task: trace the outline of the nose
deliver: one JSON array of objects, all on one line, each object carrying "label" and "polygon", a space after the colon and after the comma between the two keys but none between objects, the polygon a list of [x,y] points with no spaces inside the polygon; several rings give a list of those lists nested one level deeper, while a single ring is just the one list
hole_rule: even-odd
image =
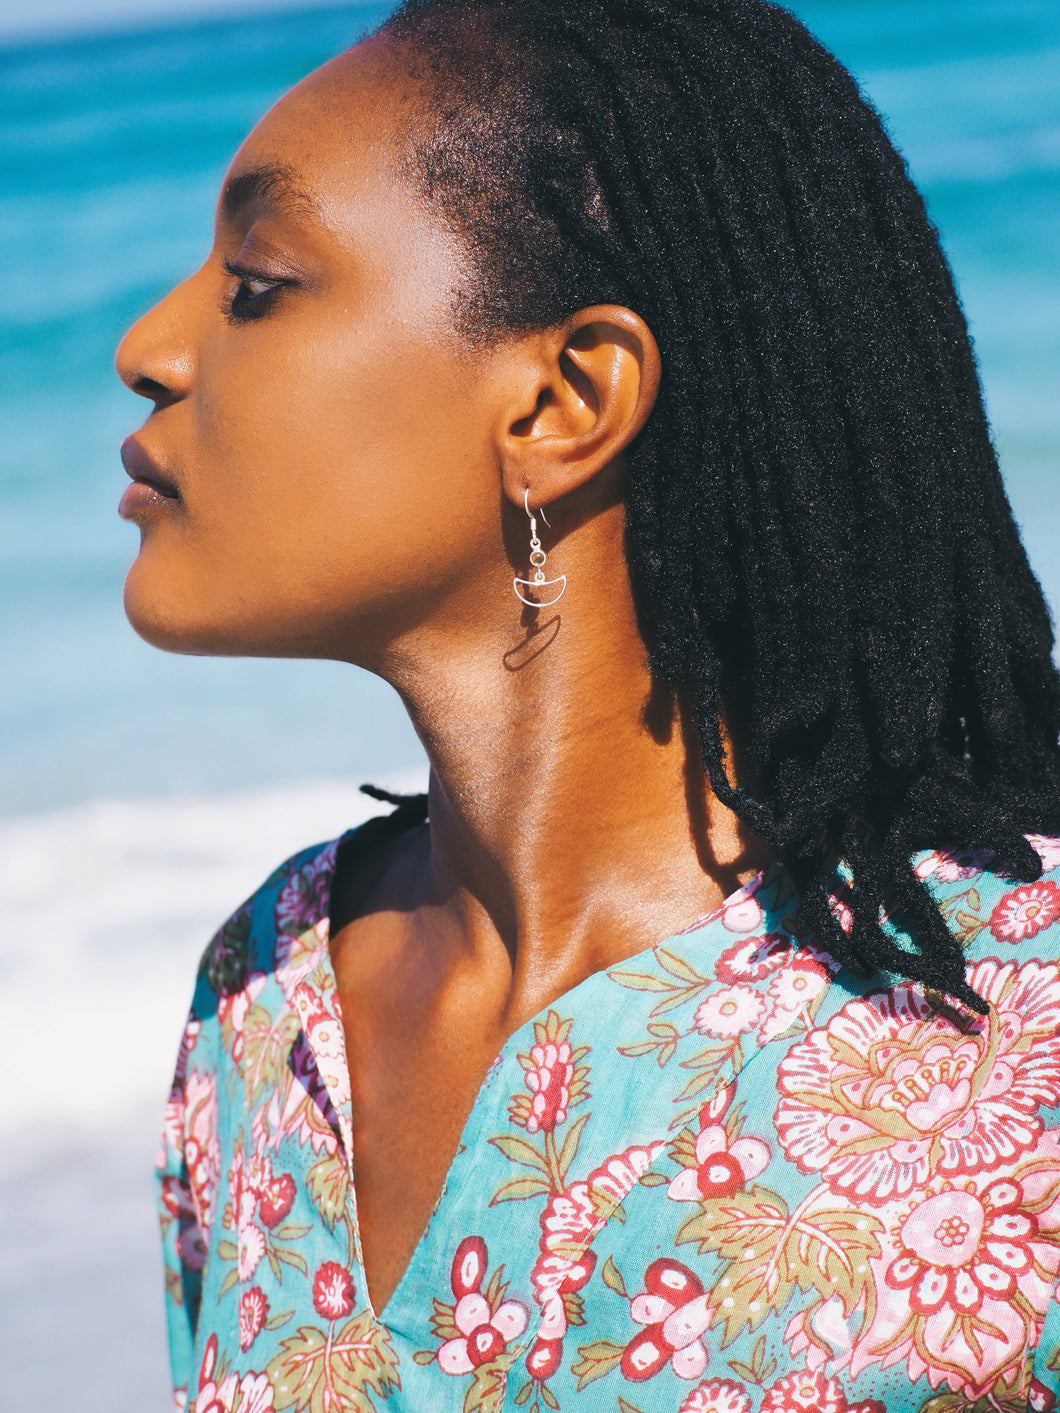
[{"label": "nose", "polygon": [[192,387],[194,372],[192,333],[193,277],[174,289],[135,323],[123,337],[116,353],[115,363],[119,377],[130,390],[154,402],[156,410],[185,398]]}]

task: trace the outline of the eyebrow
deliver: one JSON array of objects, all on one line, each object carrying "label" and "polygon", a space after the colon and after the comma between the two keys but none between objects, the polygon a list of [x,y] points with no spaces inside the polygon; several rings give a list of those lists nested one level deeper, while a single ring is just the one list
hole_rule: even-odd
[{"label": "eyebrow", "polygon": [[271,205],[282,214],[297,217],[319,219],[319,212],[315,202],[299,183],[293,170],[280,164],[268,164],[247,170],[229,179],[223,190],[221,198],[221,213],[230,222],[247,206],[255,202]]}]

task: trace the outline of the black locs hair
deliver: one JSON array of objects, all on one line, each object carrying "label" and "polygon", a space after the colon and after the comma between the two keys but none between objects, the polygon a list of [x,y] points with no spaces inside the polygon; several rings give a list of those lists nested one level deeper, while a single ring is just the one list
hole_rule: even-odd
[{"label": "black locs hair", "polygon": [[[1060,829],[1060,690],[1048,613],[1018,537],[996,463],[966,326],[936,232],[898,154],[850,75],[788,12],[762,0],[408,0],[382,27],[430,91],[429,113],[412,140],[412,165],[423,194],[467,244],[474,272],[457,310],[466,336],[481,341],[559,324],[579,307],[610,301],[636,309],[657,336],[665,371],[656,410],[629,453],[628,554],[639,621],[655,672],[692,695],[711,787],[792,869],[807,921],[840,963],[912,978],[984,1010],[967,985],[961,949],[909,862],[916,849],[948,843],[994,851],[1015,877],[1038,878],[1042,868],[1023,831]],[[853,868],[852,929],[839,926],[829,901],[837,854]],[[721,728],[723,714],[739,736],[756,792],[729,784]],[[919,950],[901,949],[879,925],[884,898],[899,908]]]}]

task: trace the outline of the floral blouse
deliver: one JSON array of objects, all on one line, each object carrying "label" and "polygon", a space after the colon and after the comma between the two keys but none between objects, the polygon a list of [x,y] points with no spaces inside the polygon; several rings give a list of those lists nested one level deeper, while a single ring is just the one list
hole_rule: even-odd
[{"label": "floral blouse", "polygon": [[361,1263],[351,1160],[350,1086],[326,918],[336,844],[291,859],[226,923],[205,954],[166,1115],[158,1179],[176,1406],[194,1413],[475,1413],[572,1413],[981,1413],[1055,1409],[1060,1397],[1060,842],[1032,837],[1047,870],[1039,883],[1019,884],[990,869],[988,856],[946,852],[917,855],[917,865],[967,949],[970,984],[991,1004],[985,1019],[950,1011],[909,983],[882,989],[842,971],[796,930],[796,899],[785,871],[775,865],[683,933],[581,983],[511,1037],[484,1080],[432,1218],[396,1291],[381,1312],[371,1309]]}]

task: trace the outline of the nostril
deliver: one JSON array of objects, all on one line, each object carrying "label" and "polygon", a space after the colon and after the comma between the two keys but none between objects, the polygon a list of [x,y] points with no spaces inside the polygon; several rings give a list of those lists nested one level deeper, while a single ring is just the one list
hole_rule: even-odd
[{"label": "nostril", "polygon": [[167,405],[177,399],[177,395],[162,383],[147,376],[140,376],[133,380],[129,385],[132,391],[139,395],[152,401],[158,406]]}]

